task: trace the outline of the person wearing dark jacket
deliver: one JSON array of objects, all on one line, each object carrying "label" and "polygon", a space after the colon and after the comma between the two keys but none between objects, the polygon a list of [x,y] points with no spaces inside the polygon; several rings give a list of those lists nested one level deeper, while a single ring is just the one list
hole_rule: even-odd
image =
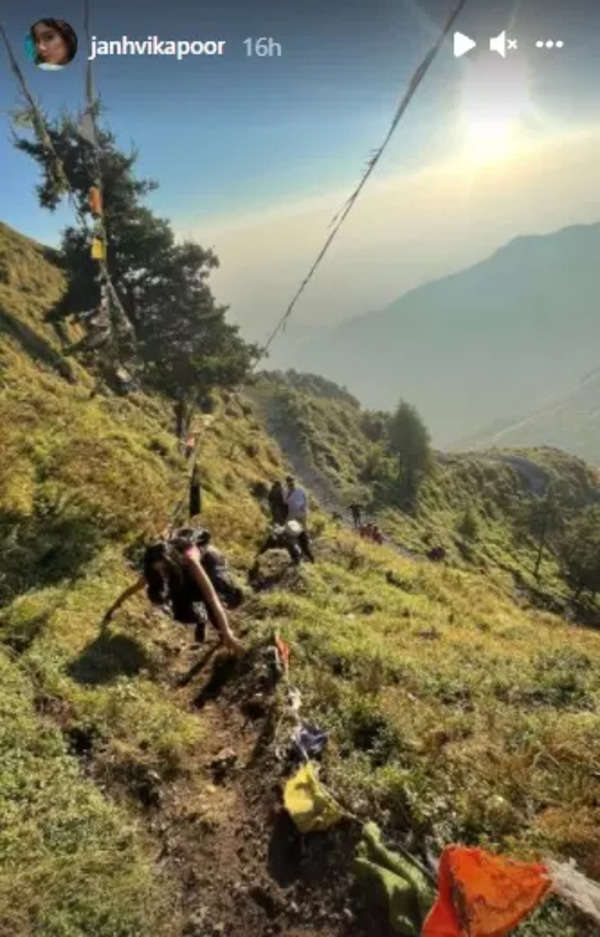
[{"label": "person wearing dark jacket", "polygon": [[[215,548],[207,547],[210,536],[207,531],[203,531],[207,536],[204,542],[190,542],[187,530],[181,530],[180,536],[169,542],[162,541],[148,547],[144,556],[143,573],[136,582],[125,590],[106,613],[103,620],[104,625],[108,624],[113,614],[127,598],[145,588],[148,597],[153,604],[170,607],[174,619],[182,623],[195,625],[196,640],[203,641],[206,622],[210,621],[218,631],[223,645],[234,653],[241,653],[243,647],[232,631],[220,595],[225,590],[234,598],[232,593],[235,588],[229,579],[222,555]],[[205,565],[206,553],[211,556]],[[238,589],[237,604],[241,601]],[[212,578],[211,573],[217,577],[215,583]],[[223,569],[227,574],[223,579]]]},{"label": "person wearing dark jacket", "polygon": [[284,525],[288,517],[288,508],[281,481],[275,481],[272,486],[269,493],[268,498],[270,508],[273,522],[276,525]]}]

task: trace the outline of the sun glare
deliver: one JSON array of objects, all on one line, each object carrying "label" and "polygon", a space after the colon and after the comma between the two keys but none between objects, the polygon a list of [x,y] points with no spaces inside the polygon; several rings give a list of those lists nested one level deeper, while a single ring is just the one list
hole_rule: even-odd
[{"label": "sun glare", "polygon": [[532,109],[527,69],[523,64],[509,58],[494,60],[481,58],[469,64],[464,74],[460,115],[461,133],[464,144],[464,154],[468,161],[475,163],[501,160],[511,155],[523,140],[523,121]]},{"label": "sun glare", "polygon": [[475,120],[469,121],[466,128],[465,149],[470,160],[475,162],[499,160],[511,154],[515,142],[515,123],[511,118],[499,119]]}]

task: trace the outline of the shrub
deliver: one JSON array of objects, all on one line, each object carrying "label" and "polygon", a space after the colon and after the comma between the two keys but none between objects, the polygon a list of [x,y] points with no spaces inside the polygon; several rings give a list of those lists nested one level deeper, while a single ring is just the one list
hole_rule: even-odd
[{"label": "shrub", "polygon": [[479,531],[479,524],[477,514],[470,504],[459,520],[457,526],[457,530],[461,535],[469,540],[473,540],[477,539]]}]

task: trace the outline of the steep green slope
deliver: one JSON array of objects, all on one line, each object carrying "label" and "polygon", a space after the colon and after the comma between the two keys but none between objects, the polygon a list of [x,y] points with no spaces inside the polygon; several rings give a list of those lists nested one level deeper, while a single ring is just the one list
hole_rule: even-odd
[{"label": "steep green slope", "polygon": [[[600,487],[596,474],[578,459],[551,448],[500,450],[452,454],[434,453],[433,468],[420,490],[416,511],[407,513],[394,506],[394,492],[380,480],[394,468],[377,439],[384,416],[363,411],[355,398],[330,382],[318,381],[311,375],[275,372],[260,375],[250,394],[263,413],[269,427],[296,468],[331,509],[347,515],[347,507],[354,499],[369,506],[384,531],[395,543],[422,555],[434,546],[442,546],[453,564],[467,568],[511,571],[530,580],[537,551],[536,542],[524,535],[519,520],[523,508],[533,496],[541,495],[550,481],[561,480],[565,512],[600,499]],[[542,569],[542,578],[563,592],[555,562],[547,553]]]},{"label": "steep green slope", "polygon": [[247,391],[259,409],[267,425],[292,463],[298,467],[304,479],[310,482],[322,501],[337,509],[345,503],[370,497],[369,489],[362,483],[371,450],[371,444],[362,431],[360,405],[353,397],[332,383],[310,375],[277,372],[271,373],[266,372],[259,377]]},{"label": "steep green slope", "polygon": [[0,800],[3,823],[0,875],[0,917],[3,933],[128,935],[159,926],[174,911],[167,887],[153,888],[154,873],[149,851],[131,816],[86,778],[70,748],[78,732],[97,734],[109,745],[121,738],[134,747],[142,736],[151,740],[149,751],[173,751],[197,735],[193,721],[173,716],[151,684],[142,682],[133,695],[122,684],[94,691],[69,673],[79,666],[95,668],[103,681],[120,653],[129,654],[134,667],[146,659],[144,649],[132,636],[99,637],[98,624],[103,608],[124,577],[122,549],[164,517],[177,476],[178,459],[152,405],[90,398],[91,379],[80,369],[74,387],[56,374],[52,356],[39,353],[41,346],[59,355],[59,340],[43,319],[64,288],[61,275],[36,247],[3,227],[0,258],[2,318],[24,327],[0,329],[0,417],[4,431],[0,457],[0,536],[3,544],[0,591],[2,693]]},{"label": "steep green slope", "polygon": [[[175,774],[204,735],[198,720],[171,704],[160,683],[163,662],[160,644],[172,629],[142,613],[123,612],[122,627],[104,631],[99,626],[104,611],[133,574],[125,561],[142,541],[162,530],[185,491],[186,469],[173,437],[169,407],[143,396],[127,398],[91,396],[92,379],[77,365],[75,385],[57,375],[53,359],[39,357],[38,341],[60,357],[59,338],[43,320],[63,288],[62,277],[35,245],[3,228],[1,313],[31,331],[0,328],[0,419],[4,430],[0,458],[0,538],[3,546],[0,579],[0,666],[4,675],[0,733],[3,765],[0,775],[0,812],[11,821],[3,824],[0,870],[1,933],[109,937],[180,933],[177,886],[152,863],[156,851],[127,805],[104,796],[72,754],[81,746],[97,746],[107,781],[121,777],[133,784],[137,776],[156,768],[162,778]],[[247,472],[219,475],[219,485],[235,493],[235,509],[260,510],[248,492]],[[222,536],[234,525],[243,550],[243,531],[238,531],[233,507],[218,510]],[[207,519],[211,518],[210,491],[214,468],[207,443],[204,484],[209,500]],[[232,439],[249,446],[254,433],[247,423],[222,444],[230,449]],[[221,430],[216,425],[210,435],[220,439]]]},{"label": "steep green slope", "polygon": [[[213,673],[186,650],[192,638],[139,597],[123,607],[108,630],[101,627],[102,615],[123,586],[131,582],[142,542],[162,529],[184,492],[188,472],[172,434],[170,408],[158,398],[91,396],[92,379],[74,363],[76,383],[68,382],[15,331],[0,330],[0,415],[4,432],[0,456],[0,668],[3,690],[0,702],[0,932],[19,937],[188,937],[206,932],[265,937],[274,931],[324,937],[348,935],[348,853],[334,865],[329,852],[344,833],[303,843],[298,888],[279,867],[271,790],[286,776],[269,743],[277,710],[255,698],[252,652],[234,668],[218,657]],[[599,878],[600,648],[595,634],[511,601],[505,590],[480,573],[424,564],[363,542],[317,513],[313,515],[318,563],[284,575],[276,588],[252,596],[234,622],[249,648],[261,647],[276,627],[290,643],[293,680],[302,692],[304,714],[331,732],[322,775],[358,818],[375,818],[418,853],[426,839],[435,851],[452,838],[522,854],[574,856],[589,875]],[[288,468],[279,450],[244,401],[234,395],[214,400],[214,413],[197,419],[204,504],[203,518],[241,576],[249,569],[267,523],[261,491]],[[4,230],[3,265],[11,265],[11,249],[31,251],[31,269],[52,287],[47,296],[21,272],[20,288],[2,292],[3,311],[23,322],[60,355],[60,344],[42,318],[62,288],[60,275],[33,245]],[[581,937],[593,931],[565,907],[551,902],[516,932],[527,937]],[[223,745],[235,748],[238,773],[216,782],[211,763]],[[245,707],[250,693],[256,710],[250,722]]]}]

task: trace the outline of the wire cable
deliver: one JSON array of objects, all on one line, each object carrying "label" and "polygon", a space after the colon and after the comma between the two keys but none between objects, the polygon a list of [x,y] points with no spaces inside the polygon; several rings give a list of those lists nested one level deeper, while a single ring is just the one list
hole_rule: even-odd
[{"label": "wire cable", "polygon": [[358,183],[345,204],[340,214],[336,215],[333,221],[334,225],[308,272],[302,281],[284,313],[278,321],[268,338],[253,368],[266,356],[271,345],[290,317],[297,302],[309,283],[358,198],[367,181],[381,158],[412,98],[435,58],[444,40],[447,36],[465,5],[466,0],[460,0],[448,18],[438,38],[414,73],[394,115],[392,122],[381,144],[374,150],[374,154],[369,160],[367,166]]}]

